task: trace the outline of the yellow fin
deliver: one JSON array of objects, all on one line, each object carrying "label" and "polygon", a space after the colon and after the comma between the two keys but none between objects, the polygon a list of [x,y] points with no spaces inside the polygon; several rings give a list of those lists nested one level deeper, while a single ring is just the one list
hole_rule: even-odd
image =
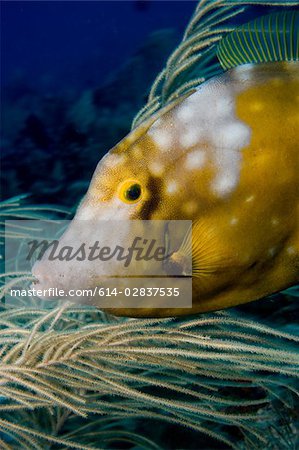
[{"label": "yellow fin", "polygon": [[[180,248],[171,255],[171,264],[181,267],[181,273],[184,275],[191,275],[196,278],[201,278],[203,283],[212,275],[216,275],[227,271],[228,268],[232,269],[236,264],[227,245],[217,232],[215,226],[209,224],[204,221],[195,221],[188,231],[181,244]],[[192,254],[192,268],[190,262]]]}]

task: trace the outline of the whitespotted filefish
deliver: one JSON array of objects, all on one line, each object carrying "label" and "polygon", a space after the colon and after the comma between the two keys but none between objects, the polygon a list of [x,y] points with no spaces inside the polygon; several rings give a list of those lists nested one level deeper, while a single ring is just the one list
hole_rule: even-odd
[{"label": "whitespotted filefish", "polygon": [[[175,316],[222,309],[261,298],[296,284],[299,279],[299,93],[298,31],[299,27],[298,13],[288,11],[263,17],[238,28],[224,37],[219,43],[217,54],[224,71],[221,75],[212,78],[141,124],[109,152],[98,164],[87,194],[80,206],[74,220],[96,218],[102,219],[192,220],[192,229],[173,256],[174,262],[183,267],[192,248],[193,309],[109,309],[111,313],[127,316]],[[33,270],[41,285],[48,270],[46,262],[40,261]],[[85,280],[79,264],[72,267],[72,277]],[[76,239],[71,227],[67,233],[68,239]]]}]

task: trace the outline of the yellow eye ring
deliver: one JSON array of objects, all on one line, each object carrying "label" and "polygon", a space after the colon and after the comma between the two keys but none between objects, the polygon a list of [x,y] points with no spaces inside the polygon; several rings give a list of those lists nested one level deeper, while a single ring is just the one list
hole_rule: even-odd
[{"label": "yellow eye ring", "polygon": [[137,203],[142,197],[142,189],[141,185],[138,181],[133,179],[131,179],[124,181],[119,187],[118,192],[119,198],[124,202],[130,204]]}]

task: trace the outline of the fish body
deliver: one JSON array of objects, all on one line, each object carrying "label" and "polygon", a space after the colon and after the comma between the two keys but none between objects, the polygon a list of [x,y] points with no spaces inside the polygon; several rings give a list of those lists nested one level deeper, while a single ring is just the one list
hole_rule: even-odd
[{"label": "fish body", "polygon": [[[135,129],[103,158],[98,165],[85,198],[78,210],[74,220],[96,219],[192,220],[192,230],[172,256],[174,262],[183,268],[192,249],[192,282],[193,298],[192,309],[182,308],[158,309],[154,308],[136,309],[124,308],[108,310],[113,313],[128,316],[169,316],[190,314],[220,309],[255,300],[293,285],[299,280],[299,92],[299,63],[295,61],[266,62],[241,64],[208,81],[161,111]],[[70,286],[75,279],[84,285],[85,279],[79,264],[74,263],[69,277]],[[35,266],[34,273],[41,283],[48,269],[46,263],[40,262]],[[68,240],[76,239],[72,225],[66,235]]]},{"label": "fish body", "polygon": [[[299,145],[298,137],[299,123],[299,63],[274,64],[242,66],[210,81],[175,107],[157,119],[144,135],[124,150],[117,148],[111,153],[125,158],[119,166],[113,164],[111,178],[119,171],[119,176],[123,176],[124,170],[135,159],[133,155],[139,152],[145,168],[146,179],[140,179],[141,167],[136,169],[133,176],[144,186],[148,186],[145,195],[146,200],[132,207],[131,219],[191,219],[193,223],[192,242],[193,276],[193,309],[160,310],[159,315],[176,315],[215,310],[260,298],[295,284],[299,279]],[[125,315],[144,315],[145,310],[134,310],[113,311]],[[95,198],[98,191],[97,174],[95,178]],[[148,311],[146,315],[157,315],[157,311]],[[100,165],[99,173],[103,174],[104,170]],[[184,255],[184,248],[178,251]],[[152,191],[150,186],[157,186]]]}]

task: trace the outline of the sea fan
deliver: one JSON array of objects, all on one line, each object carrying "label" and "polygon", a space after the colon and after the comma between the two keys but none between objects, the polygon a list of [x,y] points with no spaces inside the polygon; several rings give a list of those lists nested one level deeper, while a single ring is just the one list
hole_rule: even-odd
[{"label": "sea fan", "polygon": [[[75,448],[79,449],[122,448],[125,442],[132,448],[154,449],[165,448],[165,433],[180,429],[182,442],[188,438],[188,448],[199,448],[191,444],[202,442],[205,448],[247,448],[292,449],[296,438],[296,405],[298,398],[296,383],[299,371],[297,326],[290,327],[282,318],[291,314],[296,291],[286,292],[276,311],[271,300],[264,302],[271,314],[266,321],[248,313],[246,319],[236,310],[203,315],[192,319],[123,319],[109,316],[91,307],[51,303],[41,304],[39,300],[19,297],[19,307],[1,306],[0,317],[0,445],[3,449],[22,448],[26,449]],[[22,204],[23,200],[19,198],[1,204],[4,217],[45,218],[45,209],[49,219],[66,212],[47,207],[37,208]],[[32,275],[10,271],[1,289],[3,299],[9,300],[9,289],[18,282],[27,287]],[[21,239],[30,233],[26,226],[8,230],[10,238]],[[157,429],[155,443],[152,438],[151,425]],[[167,445],[173,449],[177,443],[170,440]]]},{"label": "sea fan", "polygon": [[[221,448],[292,448],[296,437],[294,429],[297,394],[296,381],[299,371],[297,347],[299,338],[284,330],[286,325],[271,327],[256,319],[244,319],[236,312],[222,312],[205,315],[192,319],[120,319],[107,316],[92,308],[66,305],[48,310],[28,307],[3,310],[0,314],[1,383],[0,428],[3,448],[55,448],[58,444],[68,448],[117,448],[117,442],[128,441],[145,448],[166,448],[161,441],[163,426],[156,446],[152,441],[149,423],[162,422],[165,429],[176,427],[188,428],[195,441],[199,442],[206,433],[207,448],[216,439],[222,443]],[[144,436],[137,432],[144,428]],[[145,427],[141,419],[147,419]]]}]

